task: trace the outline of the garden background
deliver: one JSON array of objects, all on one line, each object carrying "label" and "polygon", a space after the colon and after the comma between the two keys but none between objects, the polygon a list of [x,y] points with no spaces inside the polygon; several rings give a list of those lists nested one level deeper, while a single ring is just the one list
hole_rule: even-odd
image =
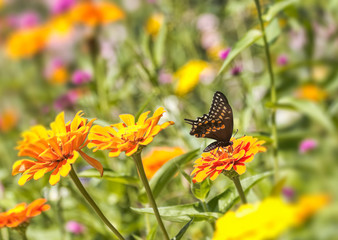
[{"label": "garden background", "polygon": [[[113,239],[114,234],[103,224],[72,182],[69,176],[61,178],[57,184],[51,186],[47,175],[38,180],[32,179],[21,187],[18,183],[20,175],[12,176],[13,163],[24,158],[18,156],[18,142],[22,140],[22,133],[37,125],[49,126],[60,112],[64,112],[66,121],[72,120],[76,113],[82,109],[84,118],[97,119],[93,124],[105,126],[121,122],[119,114],[131,114],[137,119],[143,112],[151,111],[150,116],[161,106],[166,111],[159,123],[173,121],[174,125],[163,130],[142,150],[143,164],[168,234],[186,239],[228,239],[215,237],[214,222],[228,211],[235,211],[242,205],[233,183],[224,174],[213,180],[207,179],[200,183],[193,183],[191,174],[196,159],[200,158],[203,150],[212,140],[190,136],[191,125],[184,123],[185,118],[194,119],[208,113],[215,91],[225,93],[233,111],[235,137],[252,136],[263,141],[267,151],[259,154],[249,163],[240,178],[249,203],[258,203],[272,195],[288,202],[296,202],[303,196],[319,194],[330,200],[322,202],[316,198],[305,208],[309,216],[301,224],[283,229],[273,238],[288,239],[337,239],[338,206],[335,200],[338,195],[337,129],[338,125],[338,59],[338,2],[334,0],[321,1],[271,0],[206,0],[125,0],[121,1],[39,0],[0,0],[0,212],[4,212],[23,202],[29,203],[44,197],[51,208],[30,221],[27,231],[27,239]],[[109,220],[126,239],[165,239],[149,205],[133,159],[123,153],[116,157],[108,157],[108,151],[94,151],[86,147],[83,151],[100,162],[105,170],[103,176],[80,157],[73,165],[82,183]],[[14,229],[3,227],[0,231],[0,240],[19,239],[19,235]],[[228,231],[239,231],[252,223],[244,222],[238,228],[223,226]],[[279,222],[278,209],[272,209],[276,216],[275,221]]]}]

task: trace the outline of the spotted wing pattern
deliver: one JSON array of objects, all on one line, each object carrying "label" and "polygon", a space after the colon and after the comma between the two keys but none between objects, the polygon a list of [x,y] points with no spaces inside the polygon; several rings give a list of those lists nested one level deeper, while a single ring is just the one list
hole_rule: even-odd
[{"label": "spotted wing pattern", "polygon": [[191,128],[190,134],[198,138],[209,138],[217,140],[208,146],[204,151],[210,151],[215,148],[221,146],[229,145],[233,130],[233,115],[232,110],[229,104],[227,99],[224,94],[218,91],[214,94],[212,102],[211,107],[208,114],[204,114],[202,117],[198,117],[196,120],[184,119],[187,123],[192,125],[192,130]]}]

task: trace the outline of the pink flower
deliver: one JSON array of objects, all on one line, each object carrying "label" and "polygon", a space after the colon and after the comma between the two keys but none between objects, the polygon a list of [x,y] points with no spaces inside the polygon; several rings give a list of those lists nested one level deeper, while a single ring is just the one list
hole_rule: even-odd
[{"label": "pink flower", "polygon": [[78,91],[74,90],[71,90],[65,94],[60,96],[59,98],[55,100],[54,104],[54,108],[58,111],[62,111],[66,109],[72,109],[76,103],[79,97],[79,95]]},{"label": "pink flower", "polygon": [[295,190],[293,188],[289,187],[285,187],[282,189],[282,193],[285,198],[289,201],[293,200],[295,196]]},{"label": "pink flower", "polygon": [[84,225],[78,222],[74,221],[68,221],[66,224],[66,229],[67,231],[76,235],[79,235],[85,232],[86,229]]},{"label": "pink flower", "polygon": [[288,62],[288,58],[286,54],[282,54],[278,56],[277,60],[277,64],[281,66],[283,66],[287,64]]},{"label": "pink flower", "polygon": [[235,65],[231,70],[231,74],[234,76],[238,76],[242,71],[242,66],[240,65]]},{"label": "pink flower", "polygon": [[78,69],[80,70],[76,70],[72,75],[72,83],[76,85],[78,85],[86,83],[90,81],[91,81],[92,77],[92,76],[89,72],[82,70]]},{"label": "pink flower", "polygon": [[37,13],[33,11],[28,11],[14,16],[10,16],[8,20],[10,25],[15,28],[23,29],[27,28],[31,28],[36,26],[40,23],[40,19]]},{"label": "pink flower", "polygon": [[75,6],[76,0],[53,0],[49,2],[50,8],[50,9],[53,14],[59,14],[65,12],[70,9],[74,4]]},{"label": "pink flower", "polygon": [[164,71],[160,71],[159,76],[159,82],[162,84],[167,84],[172,82],[173,78],[173,76],[171,74]]},{"label": "pink flower", "polygon": [[299,146],[299,152],[303,154],[308,152],[308,151],[312,150],[316,148],[318,144],[316,140],[310,139],[306,139],[302,141]]},{"label": "pink flower", "polygon": [[225,60],[228,56],[231,50],[231,48],[226,48],[228,49],[223,49],[223,50],[219,52],[219,55],[220,59]]}]

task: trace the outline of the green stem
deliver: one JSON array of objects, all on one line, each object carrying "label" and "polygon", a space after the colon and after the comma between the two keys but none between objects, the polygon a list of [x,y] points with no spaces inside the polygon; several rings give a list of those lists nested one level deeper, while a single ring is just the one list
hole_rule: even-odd
[{"label": "green stem", "polygon": [[58,192],[60,197],[59,198],[57,201],[56,206],[57,216],[59,224],[60,233],[61,237],[61,239],[64,239],[65,235],[64,221],[63,214],[62,201],[61,188],[62,187],[61,183],[59,183],[58,188]]},{"label": "green stem", "polygon": [[[262,31],[264,44],[265,52],[267,60],[268,69],[270,80],[271,89],[270,96],[271,102],[274,106],[277,102],[277,98],[275,82],[272,66],[270,51],[269,46],[266,35],[264,24],[262,17],[261,8],[259,0],[254,0],[255,2]],[[275,181],[277,181],[279,176],[278,177],[279,173],[278,152],[278,139],[277,135],[276,114],[276,110],[277,109],[273,108],[271,114],[271,120],[272,128],[271,133],[273,141],[273,153],[274,161]]]},{"label": "green stem", "polygon": [[78,189],[84,197],[94,210],[101,219],[112,232],[121,240],[125,240],[124,238],[118,231],[110,222],[104,215],[95,202],[91,197],[83,186],[76,173],[74,170],[73,165],[70,172],[70,174],[71,178]]},{"label": "green stem", "polygon": [[246,204],[247,202],[246,197],[242,188],[239,178],[239,176],[237,176],[230,179],[234,182],[234,183],[240,197],[243,204]]},{"label": "green stem", "polygon": [[166,240],[168,240],[170,239],[168,234],[163,223],[158,210],[157,205],[154,198],[148,181],[144,170],[142,161],[141,156],[141,152],[138,152],[132,155],[138,170],[139,175],[142,181],[146,191],[149,201],[150,204],[153,209],[155,215],[158,223],[164,235]]}]

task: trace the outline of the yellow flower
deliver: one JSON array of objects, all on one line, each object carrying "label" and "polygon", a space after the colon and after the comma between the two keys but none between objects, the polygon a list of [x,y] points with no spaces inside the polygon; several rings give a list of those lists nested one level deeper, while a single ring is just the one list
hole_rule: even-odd
[{"label": "yellow flower", "polygon": [[101,2],[83,1],[74,6],[70,11],[70,15],[74,22],[81,23],[93,27],[102,24],[106,24],[117,21],[124,18],[124,13],[119,7],[114,4],[110,2],[105,1]]},{"label": "yellow flower", "polygon": [[163,14],[161,14],[157,13],[159,14],[154,14],[148,18],[145,28],[146,32],[153,37],[156,37],[158,34],[164,21],[164,17]]},{"label": "yellow flower", "polygon": [[161,167],[163,165],[170,160],[184,153],[184,150],[180,147],[154,147],[151,152],[148,153],[143,159],[143,164],[146,175],[148,179],[152,178],[153,176]]},{"label": "yellow flower", "polygon": [[317,102],[321,101],[327,98],[327,92],[316,85],[312,84],[308,84],[303,86],[296,91],[296,96],[301,99],[305,99]]},{"label": "yellow flower", "polygon": [[174,78],[178,80],[178,83],[176,87],[176,94],[181,96],[186,94],[192,90],[198,83],[199,81],[200,75],[204,69],[208,67],[208,63],[204,61],[198,60],[191,60],[182,67],[174,74]]},{"label": "yellow flower", "polygon": [[28,222],[32,218],[38,215],[40,215],[41,212],[46,211],[50,209],[50,205],[46,204],[45,204],[47,200],[42,198],[43,199],[37,199],[27,206],[27,204],[26,203],[22,203],[17,205],[12,209],[11,209],[6,212],[0,213],[0,228],[5,227],[13,228],[18,226],[23,223]]},{"label": "yellow flower", "polygon": [[6,42],[6,49],[7,53],[11,58],[15,59],[22,58],[31,57],[45,48],[48,34],[48,30],[45,27],[41,26],[39,27],[30,28],[26,29],[23,29],[13,32],[8,38]]},{"label": "yellow flower", "polygon": [[103,171],[102,165],[96,160],[85,154],[81,149],[87,145],[86,138],[94,120],[89,121],[81,116],[83,112],[79,111],[71,122],[65,123],[63,111],[56,117],[55,121],[50,124],[51,128],[50,131],[40,125],[35,126],[22,134],[23,140],[18,143],[19,156],[27,156],[36,160],[25,159],[14,162],[12,173],[14,175],[21,173],[23,174],[19,180],[19,185],[23,185],[28,181],[32,179],[36,180],[41,178],[48,172],[52,172],[49,179],[49,184],[54,185],[60,180],[60,176],[66,177],[71,169],[71,165],[75,162],[78,157],[78,152],[90,164],[102,173]]},{"label": "yellow flower", "polygon": [[49,33],[49,40],[51,39],[58,38],[62,39],[63,38],[68,37],[71,33],[73,29],[73,24],[70,17],[66,14],[62,14],[64,15],[59,15],[52,18],[45,24],[48,29]]},{"label": "yellow flower", "polygon": [[157,125],[160,119],[165,111],[161,106],[155,112],[152,117],[146,119],[150,111],[141,114],[137,122],[135,124],[135,117],[129,114],[124,114],[119,116],[124,123],[113,124],[113,125],[106,127],[95,125],[92,129],[88,137],[91,142],[88,145],[89,148],[95,147],[94,151],[107,149],[110,150],[109,157],[115,157],[119,156],[121,152],[125,152],[127,156],[131,156],[133,154],[138,150],[140,146],[145,146],[152,142],[154,137],[161,131],[170,125],[175,124],[171,120],[160,125]]},{"label": "yellow flower", "polygon": [[230,211],[216,221],[216,230],[213,237],[213,240],[253,240],[274,239],[291,226],[293,222],[294,213],[291,207],[278,198],[268,198],[258,204],[247,204],[243,205],[236,211]]},{"label": "yellow flower", "polygon": [[295,223],[297,226],[303,223],[311,216],[324,206],[328,204],[330,200],[330,196],[323,194],[318,194],[316,195],[306,195],[301,197],[298,202],[294,205],[295,209]]},{"label": "yellow flower", "polygon": [[245,164],[253,160],[255,154],[266,151],[265,147],[261,146],[264,142],[250,136],[245,136],[238,139],[231,138],[233,145],[223,148],[221,147],[208,152],[203,153],[201,158],[200,158],[195,161],[194,168],[195,168],[191,174],[194,175],[193,182],[201,182],[208,177],[212,180],[215,180],[219,174],[220,174],[224,171],[229,171],[233,168],[239,175],[243,174],[246,170]]}]

